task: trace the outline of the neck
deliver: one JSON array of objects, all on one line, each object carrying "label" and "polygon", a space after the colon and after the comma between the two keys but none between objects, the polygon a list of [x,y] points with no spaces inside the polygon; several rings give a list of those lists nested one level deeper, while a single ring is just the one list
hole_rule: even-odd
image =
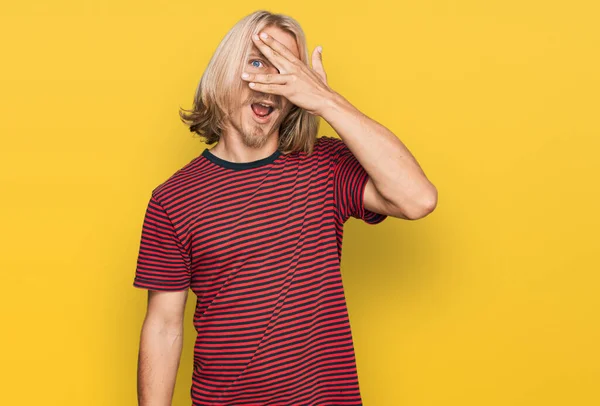
[{"label": "neck", "polygon": [[257,142],[250,145],[243,140],[241,136],[234,136],[224,133],[216,145],[210,151],[216,156],[226,161],[239,163],[256,161],[272,155],[278,148],[278,134],[272,134],[267,139],[262,142]]}]

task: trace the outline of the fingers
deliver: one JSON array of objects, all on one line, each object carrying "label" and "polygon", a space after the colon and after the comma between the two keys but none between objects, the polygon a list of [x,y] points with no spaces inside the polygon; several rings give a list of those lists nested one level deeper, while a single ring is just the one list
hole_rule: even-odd
[{"label": "fingers", "polygon": [[271,83],[267,84],[264,83],[250,82],[249,85],[253,90],[264,93],[275,94],[280,95],[285,97],[288,89],[285,85],[280,85]]},{"label": "fingers", "polygon": [[322,47],[318,45],[313,52],[312,57],[312,65],[313,69],[319,76],[323,81],[327,86],[327,76],[325,71],[324,68],[322,60]]},{"label": "fingers", "polygon": [[252,37],[254,44],[265,57],[281,72],[285,72],[289,71],[292,64],[299,59],[284,45],[271,36],[264,32],[262,32],[259,36],[255,34]]},{"label": "fingers", "polygon": [[250,73],[244,72],[242,75],[242,79],[249,82],[256,82],[266,84],[275,84],[282,85],[288,83],[291,75],[285,74],[266,74]]}]

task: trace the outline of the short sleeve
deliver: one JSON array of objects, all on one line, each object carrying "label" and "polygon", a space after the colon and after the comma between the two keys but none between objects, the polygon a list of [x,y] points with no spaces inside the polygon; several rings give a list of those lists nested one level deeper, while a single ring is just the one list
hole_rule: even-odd
[{"label": "short sleeve", "polygon": [[143,224],[137,264],[133,286],[152,290],[173,291],[184,290],[190,288],[191,274],[190,270],[191,264],[190,257],[181,243],[176,233],[174,225],[161,204],[153,195],[148,203]]},{"label": "short sleeve", "polygon": [[369,179],[369,175],[342,140],[331,137],[334,147],[334,182],[336,206],[343,222],[346,222],[350,216],[360,219],[369,224],[376,224],[382,222],[388,216],[367,210],[364,206],[364,193],[366,185]]}]

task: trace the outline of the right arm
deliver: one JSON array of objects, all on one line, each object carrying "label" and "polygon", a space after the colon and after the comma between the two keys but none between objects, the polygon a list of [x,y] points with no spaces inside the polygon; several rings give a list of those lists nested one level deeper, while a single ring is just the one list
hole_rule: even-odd
[{"label": "right arm", "polygon": [[158,291],[148,290],[148,302],[146,314],[141,331],[138,364],[137,386],[139,406],[167,406],[171,405],[181,354],[183,341],[183,322],[188,291]]}]

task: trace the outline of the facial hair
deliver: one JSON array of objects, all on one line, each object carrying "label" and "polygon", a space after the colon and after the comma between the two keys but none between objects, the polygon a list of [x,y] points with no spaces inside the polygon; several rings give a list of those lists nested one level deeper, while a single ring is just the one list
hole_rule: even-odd
[{"label": "facial hair", "polygon": [[[241,137],[241,140],[246,147],[258,149],[262,148],[267,142],[272,132],[279,127],[284,117],[280,108],[280,104],[278,100],[274,100],[267,94],[259,93],[255,95],[251,94],[241,105],[240,110],[249,107],[253,103],[263,100],[267,100],[274,103],[274,109],[275,107],[280,115],[271,123],[270,129],[262,129],[265,127],[252,121],[251,132],[249,133],[244,130],[240,124],[240,128],[236,128]],[[242,116],[241,111],[240,112],[240,116]]]}]

